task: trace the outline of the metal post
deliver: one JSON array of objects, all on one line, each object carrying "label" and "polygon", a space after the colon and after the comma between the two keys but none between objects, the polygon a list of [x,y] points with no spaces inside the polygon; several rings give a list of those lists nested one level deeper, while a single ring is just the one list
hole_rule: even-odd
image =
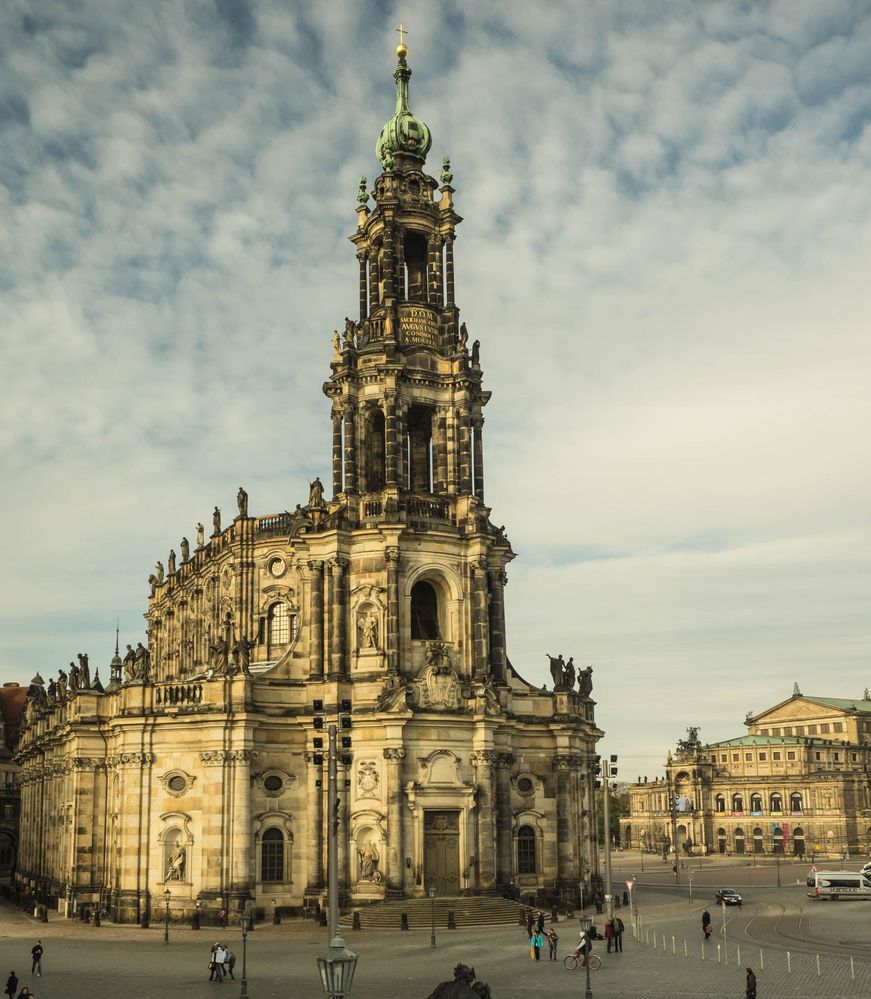
[{"label": "metal post", "polygon": [[170,892],[168,888],[164,893],[165,899],[165,919],[164,940],[164,944],[169,944],[169,930],[170,908]]},{"label": "metal post", "polygon": [[328,929],[330,941],[337,936],[338,930],[338,846],[339,803],[337,781],[337,725],[331,724],[328,730],[329,741],[328,764]]},{"label": "metal post", "polygon": [[668,795],[669,811],[671,823],[672,842],[674,854],[674,874],[676,884],[679,884],[679,859],[677,839],[677,824],[674,797],[672,791],[671,775],[667,772],[667,791]]},{"label": "metal post", "polygon": [[605,865],[605,883],[606,915],[609,920],[613,918],[612,872],[611,865],[610,840],[610,809],[609,805],[611,765],[607,759],[603,759],[603,773],[604,777],[603,790],[604,853]]},{"label": "metal post", "polygon": [[728,964],[727,930],[726,909],[725,902],[721,903],[723,919],[723,942],[724,958]]},{"label": "metal post", "polygon": [[246,911],[241,920],[243,947],[243,960],[240,999],[249,999],[248,994],[247,971],[247,938],[249,929],[250,917]]},{"label": "metal post", "polygon": [[431,947],[436,947],[435,921],[436,909],[435,899],[436,895],[436,888],[434,882],[430,887],[429,892],[431,900]]}]

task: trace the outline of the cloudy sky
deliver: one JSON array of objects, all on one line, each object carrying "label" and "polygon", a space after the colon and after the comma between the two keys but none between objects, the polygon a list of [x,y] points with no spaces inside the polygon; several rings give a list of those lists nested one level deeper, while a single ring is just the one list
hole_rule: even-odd
[{"label": "cloudy sky", "polygon": [[105,664],[119,617],[123,642],[142,639],[148,573],[217,504],[230,513],[237,485],[246,484],[254,514],[280,511],[305,501],[309,479],[329,472],[329,406],[320,389],[328,370],[330,333],[357,304],[356,262],[351,244],[357,180],[377,175],[374,142],[393,106],[394,25],[408,26],[413,108],[433,129],[432,171],[450,154],[462,225],[457,246],[457,296],[493,392],[485,430],[488,499],[518,553],[507,590],[510,657],[528,679],[546,680],[546,650],[594,665],[599,719],[627,777],[659,773],[666,748],[695,723],[706,741],[741,734],[743,715],[788,697],[796,680],[804,692],[857,698],[871,682],[871,557],[868,384],[871,367],[871,13],[866,3],[841,0],[506,3],[220,0],[164,2],[9,0],[0,8],[0,445],[2,481],[0,664],[4,681],[57,672],[80,649]]}]

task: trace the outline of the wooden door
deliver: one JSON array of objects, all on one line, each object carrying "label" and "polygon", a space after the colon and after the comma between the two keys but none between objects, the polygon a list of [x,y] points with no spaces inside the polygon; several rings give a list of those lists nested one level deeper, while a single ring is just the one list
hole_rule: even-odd
[{"label": "wooden door", "polygon": [[427,890],[434,883],[437,896],[453,896],[459,894],[460,882],[459,853],[459,812],[449,811],[426,811],[425,818],[424,886]]}]

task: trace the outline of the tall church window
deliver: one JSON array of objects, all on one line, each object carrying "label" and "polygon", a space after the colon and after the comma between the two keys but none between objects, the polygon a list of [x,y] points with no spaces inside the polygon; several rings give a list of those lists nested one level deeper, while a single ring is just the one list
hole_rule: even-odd
[{"label": "tall church window", "polygon": [[519,874],[535,874],[537,870],[536,859],[536,838],[534,829],[528,825],[524,825],[518,830],[517,839],[517,861]]},{"label": "tall church window", "polygon": [[415,405],[410,408],[407,418],[407,486],[413,492],[429,494],[432,490],[432,422],[433,412],[430,407]]},{"label": "tall church window", "polygon": [[428,298],[427,241],[422,234],[410,231],[405,233],[404,246],[404,253],[406,269],[406,297],[408,301],[419,302],[426,302]]},{"label": "tall church window", "polygon": [[290,616],[287,607],[282,603],[278,603],[273,605],[270,611],[269,622],[269,641],[271,645],[287,644],[290,640]]},{"label": "tall church window", "polygon": [[280,829],[270,828],[264,832],[261,841],[261,882],[284,882],[284,836]]},{"label": "tall church window", "polygon": [[436,593],[432,585],[423,579],[414,584],[411,591],[411,639],[426,640],[433,640],[440,637],[438,622],[438,601]]}]

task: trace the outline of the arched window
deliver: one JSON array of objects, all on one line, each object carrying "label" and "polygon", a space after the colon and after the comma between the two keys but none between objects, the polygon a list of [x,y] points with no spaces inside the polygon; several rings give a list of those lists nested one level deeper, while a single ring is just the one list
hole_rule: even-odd
[{"label": "arched window", "polygon": [[782,813],[783,809],[782,800],[782,795],[776,792],[771,794],[770,801],[770,809],[772,813]]},{"label": "arched window", "polygon": [[271,654],[275,650],[286,646],[296,638],[298,627],[298,620],[296,615],[292,614],[286,604],[277,601],[269,609],[266,622],[267,633],[266,637]]},{"label": "arched window", "polygon": [[735,850],[737,854],[745,854],[745,834],[743,829],[739,827],[735,831]]},{"label": "arched window", "polygon": [[763,833],[761,827],[756,826],[753,831],[753,847],[754,853],[760,854],[763,853],[764,848],[763,841]]},{"label": "arched window", "polygon": [[719,828],[717,833],[718,847],[718,852],[721,854],[725,854],[727,840],[725,828]]},{"label": "arched window", "polygon": [[724,813],[726,809],[725,798],[724,794],[717,794],[715,800],[715,809],[717,812]]},{"label": "arched window", "polygon": [[773,830],[773,835],[772,839],[773,845],[773,853],[782,855],[784,851],[784,836],[783,829],[779,826],[775,826]]},{"label": "arched window", "polygon": [[751,813],[762,813],[762,799],[760,794],[755,793],[751,795],[750,802],[750,809]]},{"label": "arched window", "polygon": [[385,417],[383,411],[376,409],[366,421],[365,464],[364,468],[365,476],[364,491],[379,491],[383,489],[386,481],[385,466]]},{"label": "arched window", "polygon": [[428,640],[440,638],[438,620],[438,602],[435,590],[429,582],[422,580],[414,584],[411,591],[411,639]]},{"label": "arched window", "polygon": [[732,798],[732,812],[743,812],[743,797],[739,794],[735,793]]},{"label": "arched window", "polygon": [[802,803],[802,796],[800,792],[793,792],[790,797],[790,810],[792,814],[802,814],[803,810]]},{"label": "arched window", "polygon": [[415,405],[409,409],[406,420],[406,434],[407,486],[413,492],[420,494],[428,494],[432,492],[433,469],[432,440],[433,410],[429,406]]},{"label": "arched window", "polygon": [[536,857],[536,841],[535,830],[530,825],[524,825],[519,828],[517,836],[517,864],[518,874],[535,874],[537,870]]},{"label": "arched window", "polygon": [[280,829],[270,828],[264,832],[261,841],[261,882],[284,882],[284,836]]},{"label": "arched window", "polygon": [[409,231],[404,234],[404,253],[406,269],[406,297],[408,301],[426,302],[428,298],[428,250],[426,238],[420,233]]}]

